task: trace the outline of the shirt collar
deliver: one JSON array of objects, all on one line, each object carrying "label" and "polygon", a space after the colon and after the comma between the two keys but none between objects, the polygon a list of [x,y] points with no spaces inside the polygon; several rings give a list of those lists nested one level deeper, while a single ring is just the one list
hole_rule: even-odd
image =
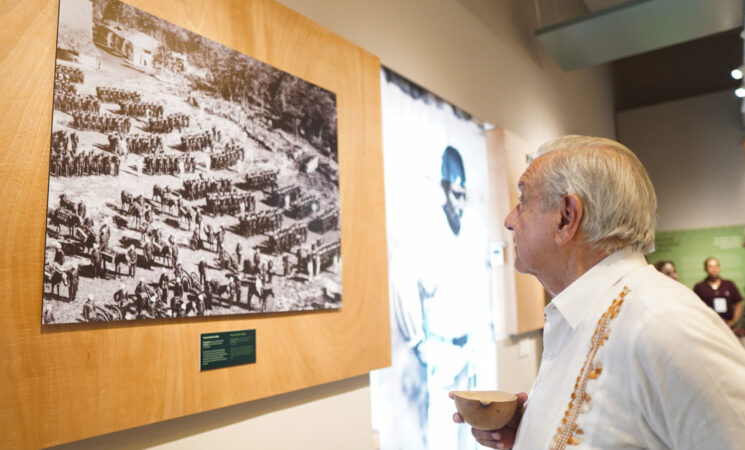
[{"label": "shirt collar", "polygon": [[630,248],[623,248],[608,256],[587,271],[556,296],[546,308],[546,313],[552,304],[561,314],[574,330],[591,309],[594,301],[601,296],[622,277],[634,269],[648,264],[642,253]]}]

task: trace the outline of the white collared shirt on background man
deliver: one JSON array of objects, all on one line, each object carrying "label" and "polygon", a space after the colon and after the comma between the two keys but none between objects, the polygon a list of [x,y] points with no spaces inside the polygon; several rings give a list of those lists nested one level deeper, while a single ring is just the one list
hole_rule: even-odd
[{"label": "white collared shirt on background man", "polygon": [[611,320],[609,338],[598,352],[595,361],[602,365],[602,372],[597,378],[589,381],[587,392],[591,399],[577,423],[583,433],[577,436],[581,446],[567,448],[730,449],[745,449],[745,351],[725,323],[687,287],[657,272],[639,252],[623,249],[609,256],[592,268],[555,297],[545,309],[544,350],[538,377],[529,395],[528,405],[518,430],[516,449],[528,450],[549,448],[563,417],[589,349],[598,320],[626,285],[630,290],[617,317]]}]

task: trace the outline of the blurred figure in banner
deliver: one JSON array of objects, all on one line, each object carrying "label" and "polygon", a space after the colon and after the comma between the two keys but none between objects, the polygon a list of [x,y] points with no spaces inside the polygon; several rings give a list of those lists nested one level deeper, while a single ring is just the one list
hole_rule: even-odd
[{"label": "blurred figure in banner", "polygon": [[704,269],[707,275],[705,279],[695,285],[694,291],[710,308],[714,309],[727,324],[730,328],[734,328],[737,324],[742,314],[743,308],[742,297],[735,284],[731,281],[720,278],[720,264],[717,258],[709,257],[704,262]]},{"label": "blurred figure in banner", "polygon": [[[399,386],[407,401],[407,410],[401,414],[408,417],[409,426],[418,428],[422,433],[420,438],[412,431],[405,437],[411,441],[395,443],[395,448],[464,449],[471,438],[469,430],[454,425],[448,415],[453,403],[448,396],[448,391],[472,389],[476,386],[477,352],[491,348],[488,341],[494,342],[489,302],[485,244],[480,246],[464,218],[466,203],[466,177],[463,161],[457,149],[449,145],[442,154],[440,186],[443,194],[442,213],[433,217],[426,230],[428,239],[415,254],[398,254],[391,266],[394,368],[398,365]],[[380,448],[388,448],[385,443]]]},{"label": "blurred figure in banner", "polygon": [[653,265],[657,270],[667,276],[679,282],[679,276],[675,264],[670,260],[659,260]]}]

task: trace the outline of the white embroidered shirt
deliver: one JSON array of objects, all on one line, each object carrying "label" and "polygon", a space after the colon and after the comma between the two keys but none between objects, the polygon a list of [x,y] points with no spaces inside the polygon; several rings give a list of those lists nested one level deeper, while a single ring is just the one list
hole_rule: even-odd
[{"label": "white embroidered shirt", "polygon": [[595,356],[595,363],[603,370],[587,383],[588,400],[582,406],[574,436],[579,445],[566,448],[628,449],[745,449],[745,351],[724,322],[687,287],[657,272],[640,253],[624,248],[609,256],[588,271],[553,299],[545,309],[544,348],[538,377],[529,395],[527,407],[518,430],[516,449],[531,450],[550,448],[572,396],[576,381],[591,346],[591,339],[599,319],[626,286],[629,290],[617,316],[610,321],[608,337]]}]

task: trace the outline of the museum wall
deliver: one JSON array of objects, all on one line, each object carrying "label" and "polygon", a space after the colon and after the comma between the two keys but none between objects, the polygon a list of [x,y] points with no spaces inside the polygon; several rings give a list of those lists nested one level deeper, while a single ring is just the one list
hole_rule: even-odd
[{"label": "museum wall", "polygon": [[372,448],[369,390],[369,376],[358,376],[350,379],[238,405],[105,435],[54,447],[58,450],[85,450],[149,448],[181,450],[188,449],[256,449],[269,450],[306,449],[343,450]]},{"label": "museum wall", "polygon": [[533,3],[519,0],[415,0],[403,1],[283,0],[282,3],[379,57],[381,63],[477,117],[498,127],[507,128],[535,146],[553,137],[572,132],[613,137],[615,133],[613,124],[611,80],[605,67],[564,72],[533,36],[536,25]]},{"label": "museum wall", "polygon": [[[183,170],[171,166],[167,175],[146,163],[148,156],[129,155],[142,171],[125,162],[119,174],[99,164],[114,147],[103,132],[116,127],[118,131],[166,129],[154,121],[68,114],[60,124],[57,113],[69,107],[117,114],[104,86],[126,87],[113,96],[135,98],[142,93],[161,103],[166,112],[180,110],[195,128],[207,129],[207,119],[213,119],[213,136],[233,128],[227,144],[202,159],[198,171],[208,176],[240,150],[252,157],[250,166],[297,157],[308,140],[299,129],[292,146],[272,147],[282,131],[250,141],[243,138],[257,132],[242,114],[260,109],[247,105],[236,111],[208,92],[204,98],[195,97],[226,79],[206,72],[187,80],[193,68],[156,69],[149,77],[147,59],[129,59],[147,53],[100,39],[94,47],[94,34],[86,32],[95,14],[84,0],[60,11],[64,24],[58,60],[80,54],[87,62],[55,79],[54,65],[59,8],[57,0],[36,0],[0,6],[0,89],[4,94],[0,125],[0,209],[4,210],[0,258],[0,298],[6,313],[0,316],[0,424],[0,448],[40,448],[192,415],[356,377],[390,364],[381,132],[379,59],[272,0],[235,1],[173,0],[132,3],[148,12],[336,93],[335,113],[326,110],[338,131],[339,191],[344,262],[343,307],[321,312],[327,296],[339,306],[337,286],[327,283],[334,270],[320,271],[323,260],[292,276],[318,286],[310,303],[283,314],[268,301],[255,309],[222,294],[225,285],[213,278],[212,289],[200,288],[194,258],[200,258],[214,270],[203,277],[227,277],[225,251],[212,256],[197,243],[206,240],[200,231],[191,247],[174,215],[161,196],[151,217],[153,234],[174,237],[170,264],[163,258],[156,262],[134,249],[144,227],[123,217],[118,188],[139,189],[143,204],[152,204],[153,183],[167,183],[174,192],[183,187]],[[82,160],[74,178],[67,169],[50,177],[50,127],[75,128]],[[101,229],[100,246],[115,252],[130,244],[136,256],[127,275],[104,262],[103,255],[81,228]],[[57,216],[59,203],[69,206],[72,199],[88,210],[85,227],[56,227],[45,219],[47,203]],[[181,292],[169,298],[171,286],[165,285],[160,296],[145,294],[154,278],[173,269],[195,272],[179,277]],[[80,84],[79,94],[99,96],[108,106],[68,102],[69,96],[53,102],[53,87],[70,91],[69,83]],[[204,216],[204,229],[224,227],[246,245],[247,231],[224,214]],[[287,177],[298,177],[299,165],[334,182],[336,160],[314,166],[288,163]],[[279,257],[281,246],[256,236],[249,246],[263,251],[258,260]],[[260,355],[228,370],[204,370],[209,363]],[[258,336],[253,347],[212,351],[212,343],[239,344],[248,336]],[[207,334],[251,329],[240,338],[199,342]],[[166,131],[162,147],[188,149],[174,132]],[[126,284],[119,292],[141,286],[139,306],[129,296],[106,288]],[[45,241],[59,250],[54,265],[44,266]],[[63,290],[65,265],[71,259],[73,273],[65,291],[52,292],[52,284]],[[184,291],[189,302],[204,291],[205,308],[183,306]],[[274,271],[271,289],[277,289],[293,280]],[[140,16],[123,30],[146,26],[148,16]],[[335,386],[315,396],[320,399],[345,392]],[[199,62],[198,45],[192,38],[186,46]],[[239,171],[222,171],[234,183],[241,183]],[[122,24],[114,7],[105,9],[104,15]],[[75,292],[79,283],[91,291],[86,300]],[[51,186],[64,177],[69,182],[54,194]],[[169,153],[162,161],[185,161],[185,156]],[[217,52],[218,68],[234,67]],[[134,33],[128,43],[153,43]],[[42,312],[43,287],[52,304]],[[53,169],[58,167],[60,145],[55,145]],[[230,317],[204,317],[224,310],[230,310]],[[100,228],[96,223],[111,218],[111,224]],[[223,151],[240,139],[242,147]],[[262,286],[261,300],[272,297]],[[64,44],[63,38],[76,37],[73,43]],[[72,24],[70,10],[80,19]],[[267,116],[259,111],[257,121]]]},{"label": "museum wall", "polygon": [[617,117],[619,139],[635,151],[649,172],[658,196],[658,230],[675,230],[745,224],[745,216],[745,155],[740,109],[741,100],[729,90],[618,112]]},{"label": "museum wall", "polygon": [[[614,137],[611,79],[604,67],[564,73],[533,37],[535,22],[531,1],[464,0],[408,1],[284,0],[282,3],[380,58],[381,63],[489,123],[509,129],[534,146],[558,135],[576,133]],[[366,377],[362,376],[230,407],[102,436],[67,445],[61,448],[138,448],[145,447],[190,449],[216,445],[222,448],[278,448],[368,449],[374,446],[370,422],[370,389]],[[537,373],[536,359],[540,353],[540,335],[539,331],[508,338],[499,345],[498,361],[501,368],[518,367],[504,383],[504,389],[527,389]]]}]

